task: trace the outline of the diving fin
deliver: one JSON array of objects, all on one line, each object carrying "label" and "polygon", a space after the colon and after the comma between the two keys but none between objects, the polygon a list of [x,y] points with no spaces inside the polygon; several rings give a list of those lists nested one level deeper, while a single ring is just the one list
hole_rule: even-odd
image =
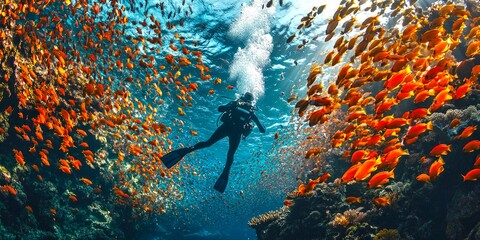
[{"label": "diving fin", "polygon": [[190,148],[180,148],[182,149],[175,150],[163,156],[161,159],[163,163],[167,168],[171,168],[172,167],[181,160],[184,156],[192,151],[192,149]]},{"label": "diving fin", "polygon": [[224,192],[228,183],[228,179],[229,175],[228,171],[227,173],[223,172],[217,180],[213,188],[221,193],[223,193]]}]

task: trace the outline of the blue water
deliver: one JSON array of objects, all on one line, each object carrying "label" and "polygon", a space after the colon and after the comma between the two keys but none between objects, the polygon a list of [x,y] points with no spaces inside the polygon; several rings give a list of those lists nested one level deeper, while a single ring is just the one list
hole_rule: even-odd
[{"label": "blue water", "polygon": [[[190,146],[209,137],[217,127],[217,119],[220,114],[216,109],[220,105],[228,103],[230,98],[235,98],[247,90],[255,94],[258,109],[257,116],[267,129],[267,133],[261,134],[256,127],[246,141],[242,141],[236,153],[227,188],[223,194],[217,192],[212,188],[224,166],[228,144],[227,138],[206,149],[199,150],[187,156],[181,164],[180,169],[181,173],[175,177],[173,185],[184,198],[179,201],[167,200],[168,209],[166,214],[156,219],[160,234],[146,234],[145,239],[256,239],[255,231],[247,226],[247,222],[253,217],[271,210],[280,208],[287,192],[292,191],[297,182],[298,170],[302,163],[292,157],[287,150],[280,156],[283,147],[301,133],[296,128],[299,124],[292,120],[295,101],[287,103],[288,98],[299,93],[292,91],[303,85],[309,70],[308,62],[319,54],[323,42],[319,41],[300,51],[295,50],[299,40],[287,46],[286,40],[293,32],[303,16],[310,11],[313,6],[319,6],[309,1],[294,1],[286,3],[282,7],[262,8],[262,2],[258,1],[211,1],[187,1],[186,5],[191,5],[193,13],[177,31],[188,41],[198,40],[198,48],[203,52],[203,62],[210,67],[211,79],[222,78],[222,84],[214,85],[212,81],[206,82],[192,78],[190,82],[197,82],[200,86],[198,91],[191,94],[194,98],[193,107],[183,108],[186,116],[178,116],[177,111],[178,104],[172,99],[165,111],[165,122],[176,126],[170,135],[174,149],[183,145]],[[190,130],[198,131],[198,136],[191,136]],[[215,95],[208,95],[209,88],[215,90]],[[179,6],[181,1],[171,1],[172,5]],[[226,85],[234,85],[234,90],[227,89]],[[280,138],[275,141],[274,136],[278,131]],[[186,170],[181,166],[190,166]],[[139,15],[139,22],[144,18]],[[310,34],[316,34],[313,29]]]}]

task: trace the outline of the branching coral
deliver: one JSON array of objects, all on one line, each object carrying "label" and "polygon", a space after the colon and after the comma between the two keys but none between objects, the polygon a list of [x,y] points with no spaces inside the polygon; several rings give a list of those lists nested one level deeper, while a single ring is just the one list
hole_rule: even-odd
[{"label": "branching coral", "polygon": [[351,225],[353,225],[363,220],[367,215],[367,213],[360,211],[364,208],[362,207],[359,208],[346,210],[344,213],[338,213],[334,216],[333,220],[329,222],[329,226],[330,225],[334,227],[341,227],[346,228]]},{"label": "branching coral", "polygon": [[248,225],[252,228],[256,228],[262,225],[267,224],[278,219],[284,214],[287,209],[285,206],[281,208],[281,209],[273,211],[270,211],[257,217],[252,218],[248,223]]},{"label": "branching coral", "polygon": [[480,113],[477,108],[473,105],[472,105],[468,107],[462,110],[463,109],[450,109],[446,111],[446,113],[435,112],[426,118],[427,121],[432,121],[434,125],[443,130],[444,129],[448,129],[449,127],[449,123],[454,119],[459,119],[463,121],[461,122],[478,121],[478,117]]}]

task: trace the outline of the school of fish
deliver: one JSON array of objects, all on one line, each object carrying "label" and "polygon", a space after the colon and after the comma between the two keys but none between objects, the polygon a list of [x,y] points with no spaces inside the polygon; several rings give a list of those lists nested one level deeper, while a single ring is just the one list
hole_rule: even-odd
[{"label": "school of fish", "polygon": [[[460,100],[478,88],[478,76],[480,72],[480,12],[471,13],[463,5],[434,3],[428,10],[417,6],[415,0],[390,1],[369,1],[343,0],[326,25],[325,42],[336,40],[332,48],[325,53],[323,63],[313,62],[307,80],[307,96],[295,104],[299,117],[304,117],[310,127],[321,127],[322,131],[335,129],[327,135],[328,144],[318,140],[311,149],[306,152],[305,157],[317,162],[316,166],[321,165],[328,149],[332,148],[341,150],[343,161],[348,161],[350,166],[335,182],[339,184],[358,184],[366,190],[385,187],[395,176],[396,167],[403,157],[409,155],[408,146],[413,144],[434,129],[433,122],[424,120],[447,103]],[[480,140],[471,139],[478,126],[460,125],[461,119],[454,119],[450,124],[450,129],[458,128],[459,135],[434,147],[417,162],[427,168],[428,172],[418,172],[417,180],[432,185],[445,170],[445,156],[453,152],[470,153],[471,160],[455,159],[474,163],[469,171],[457,175],[464,181],[477,181],[480,176]],[[314,7],[301,21],[299,32],[290,36],[285,42],[293,42],[305,29],[315,27],[314,19],[321,14],[326,6]],[[300,185],[289,197],[309,196],[316,184],[323,182],[329,174],[320,172],[319,178]],[[380,207],[390,205],[394,198],[394,194],[378,196],[373,199],[365,199]],[[334,82],[326,88],[321,82],[325,72],[336,72]],[[348,196],[345,200],[348,204],[360,203],[362,196]],[[462,149],[452,149],[451,144],[462,139],[466,142]],[[394,19],[397,25],[386,29],[382,23],[386,19]],[[303,39],[296,49],[301,49],[311,41]],[[290,206],[294,203],[289,199],[284,205]],[[356,20],[365,17],[363,22]],[[343,22],[342,28],[338,27]]]},{"label": "school of fish", "polygon": [[[29,174],[35,174],[39,182],[43,181],[56,171],[89,187],[95,195],[108,190],[118,203],[131,205],[138,214],[166,213],[168,198],[182,198],[171,178],[179,172],[179,168],[166,169],[159,159],[173,147],[169,137],[172,128],[162,123],[161,110],[167,102],[178,108],[178,117],[185,115],[184,109],[192,105],[191,92],[198,90],[198,84],[190,80],[192,74],[182,74],[182,70],[192,73],[198,72],[199,82],[210,80],[209,67],[202,62],[202,54],[195,39],[187,39],[176,32],[193,13],[192,7],[184,1],[178,6],[161,3],[156,4],[112,1],[101,0],[93,4],[83,0],[72,2],[68,0],[7,0],[0,4],[0,43],[0,58],[5,75],[0,79],[2,88],[5,92],[0,99],[3,117],[15,119],[17,126],[10,126],[5,122],[0,122],[0,133],[2,141],[16,141],[15,148],[10,150],[16,162],[12,165]],[[87,178],[84,174],[96,176],[92,172],[109,176],[111,172],[119,173],[113,177],[116,184],[112,189],[107,189],[93,179]],[[0,187],[1,192],[16,195],[15,187],[8,184]],[[72,194],[65,201],[77,202],[83,200],[71,189]],[[130,20],[127,16],[132,14],[143,15],[143,21]],[[177,119],[175,124],[182,126],[183,122]],[[28,205],[27,211],[36,211]],[[221,83],[221,79],[215,79],[215,83]],[[182,169],[188,172],[188,164]],[[99,147],[100,142],[108,147]]]}]

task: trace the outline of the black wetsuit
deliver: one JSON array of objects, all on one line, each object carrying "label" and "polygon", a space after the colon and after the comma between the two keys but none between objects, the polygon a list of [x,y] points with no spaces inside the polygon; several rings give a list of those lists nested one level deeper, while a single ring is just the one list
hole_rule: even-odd
[{"label": "black wetsuit", "polygon": [[[227,155],[227,161],[223,172],[229,172],[229,171],[234,159],[234,155],[240,143],[242,136],[245,130],[245,124],[239,124],[238,119],[230,119],[222,117],[223,122],[215,131],[210,138],[206,141],[197,143],[193,148],[192,151],[204,148],[209,147],[221,139],[228,136],[229,138],[229,147]],[[240,103],[236,101],[233,101],[228,104],[220,106],[218,107],[218,111],[226,114],[230,111],[236,111],[235,109]],[[259,121],[257,117],[254,113],[250,105],[247,105],[251,108],[249,112],[250,115],[247,123],[249,123],[249,120],[253,120],[259,128],[260,132],[265,133],[265,128]]]}]

